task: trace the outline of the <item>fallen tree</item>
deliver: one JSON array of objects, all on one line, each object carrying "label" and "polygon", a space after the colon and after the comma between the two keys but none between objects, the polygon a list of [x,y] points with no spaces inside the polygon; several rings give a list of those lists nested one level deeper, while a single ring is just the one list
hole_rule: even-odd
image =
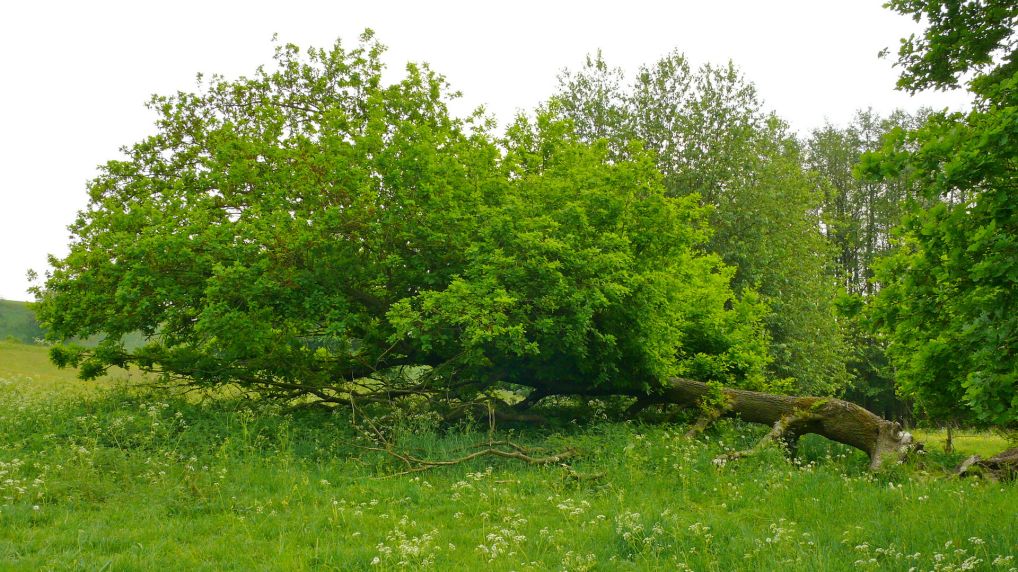
[{"label": "fallen tree", "polygon": [[[844,400],[832,398],[790,396],[723,388],[724,403],[721,415],[736,416],[746,421],[771,425],[772,429],[754,449],[775,441],[782,442],[794,453],[798,439],[803,435],[813,433],[864,451],[870,457],[870,469],[878,469],[887,459],[900,460],[914,444],[912,438],[897,422],[886,420],[858,405]],[[688,379],[674,378],[661,393],[669,402],[690,405],[700,402],[710,390],[706,384]],[[749,452],[738,452],[733,456],[743,456]]]},{"label": "fallen tree", "polygon": [[[636,402],[626,413],[631,416],[650,405],[665,404],[700,408],[704,413],[686,435],[692,436],[706,428],[711,422],[721,417],[737,417],[742,420],[771,426],[772,430],[751,449],[735,452],[718,459],[719,464],[752,454],[771,444],[780,444],[794,456],[800,436],[813,433],[863,451],[870,457],[870,470],[877,470],[888,460],[899,462],[911,450],[918,447],[910,433],[904,431],[899,423],[884,419],[856,404],[837,398],[793,396],[730,388],[722,388],[686,378],[672,378],[652,395],[639,395]],[[541,390],[541,396],[549,394]]]},{"label": "fallen tree", "polygon": [[[385,435],[384,423],[373,419],[358,409],[358,404],[371,403],[398,406],[402,402],[414,408],[424,407],[446,421],[458,421],[467,416],[491,423],[490,431],[493,435],[496,422],[543,424],[548,420],[533,407],[548,397],[571,395],[582,397],[628,396],[637,398],[624,414],[629,419],[653,405],[671,405],[700,411],[701,415],[685,434],[687,438],[695,437],[719,418],[728,417],[770,426],[771,430],[751,448],[725,454],[715,459],[715,464],[722,466],[728,462],[755,454],[770,446],[778,446],[794,457],[800,437],[812,433],[865,452],[869,458],[869,470],[878,470],[887,463],[901,462],[910,451],[923,448],[898,422],[887,420],[854,403],[837,398],[785,395],[725,387],[673,376],[651,394],[594,389],[578,393],[563,386],[553,387],[543,384],[515,403],[490,394],[483,400],[461,400],[426,385],[394,392],[392,388],[381,386],[372,391],[330,396],[322,401],[336,406],[349,405],[369,429],[367,433],[378,445],[371,450],[383,451],[404,464],[406,469],[396,475],[458,464],[484,456],[495,456],[539,465],[560,464],[577,454],[571,449],[550,455],[536,456],[510,442],[490,442],[485,446],[479,445],[469,454],[458,458],[443,460],[424,459],[403,451]],[[981,467],[994,476],[1013,473],[1015,457],[1013,449],[1011,457],[981,461],[977,456],[956,471],[962,475],[971,466]]]},{"label": "fallen tree", "polygon": [[[114,367],[136,366],[166,382],[213,392],[224,386],[292,404],[312,400],[335,405],[425,401],[446,419],[484,416],[533,422],[523,409],[548,395],[636,396],[636,410],[655,400],[714,411],[696,425],[703,428],[717,415],[732,415],[773,427],[761,446],[780,440],[793,449],[799,435],[814,432],[868,452],[874,468],[909,445],[901,428],[843,400],[772,395],[669,378],[674,373],[751,389],[764,387],[774,359],[766,321],[771,309],[755,292],[732,287],[738,270],[707,251],[710,217],[697,196],[671,196],[651,154],[634,145],[619,157],[602,143],[588,144],[550,110],[519,118],[502,137],[494,137],[480,113],[461,120],[450,115],[445,80],[425,66],[410,65],[403,80],[389,85],[382,76],[381,46],[366,32],[357,48],[307,51],[288,44],[277,49],[275,69],[259,68],[254,79],[215,79],[195,92],[153,98],[157,132],[102,166],[89,185],[89,204],[75,219],[68,256],[53,259],[44,284],[36,288],[38,317],[55,343],[50,356],[58,366],[76,366],[82,379],[95,379]],[[520,407],[478,408],[509,386],[533,388]],[[476,454],[520,458],[515,452],[489,447]],[[93,348],[60,342],[94,337],[101,340]],[[404,454],[400,459],[411,468],[435,466]],[[142,347],[127,347],[125,338],[143,334]]]}]

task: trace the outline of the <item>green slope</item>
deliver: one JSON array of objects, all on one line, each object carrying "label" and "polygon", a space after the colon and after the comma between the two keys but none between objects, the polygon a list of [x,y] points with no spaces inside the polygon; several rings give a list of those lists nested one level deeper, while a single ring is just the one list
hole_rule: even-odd
[{"label": "green slope", "polygon": [[36,320],[34,313],[27,302],[0,300],[0,340],[7,339],[12,339],[26,343],[30,343],[44,335],[43,331]]},{"label": "green slope", "polygon": [[[12,340],[25,343],[32,343],[44,337],[45,333],[38,323],[34,313],[28,302],[4,300],[0,299],[0,340]],[[142,333],[134,332],[123,337],[127,349],[133,349],[139,347],[146,342]],[[83,340],[77,339],[70,341],[88,346],[93,346],[101,340],[103,336],[95,335]]]}]

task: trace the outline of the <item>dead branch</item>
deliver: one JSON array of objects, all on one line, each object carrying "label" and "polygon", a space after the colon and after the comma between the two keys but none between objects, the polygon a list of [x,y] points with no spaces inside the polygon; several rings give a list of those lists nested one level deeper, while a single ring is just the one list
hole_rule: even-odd
[{"label": "dead branch", "polygon": [[390,447],[375,447],[367,449],[385,453],[402,462],[408,467],[406,470],[385,476],[386,478],[395,477],[421,472],[437,468],[458,465],[480,458],[488,456],[517,460],[532,465],[541,465],[560,464],[576,456],[576,450],[568,449],[559,453],[537,457],[532,456],[518,445],[509,443],[512,450],[505,450],[495,447],[488,447],[457,458],[442,460],[423,459],[407,453],[397,451]]}]

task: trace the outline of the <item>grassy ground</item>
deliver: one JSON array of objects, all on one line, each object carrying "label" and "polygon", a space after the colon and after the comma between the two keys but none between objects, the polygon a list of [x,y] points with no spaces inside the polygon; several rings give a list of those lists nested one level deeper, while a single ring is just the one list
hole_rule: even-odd
[{"label": "grassy ground", "polygon": [[[818,438],[805,441],[799,463],[790,463],[775,451],[717,468],[711,460],[721,452],[753,443],[762,429],[727,422],[698,440],[683,439],[681,426],[586,421],[536,433],[498,429],[494,437],[553,451],[575,446],[581,453],[570,471],[558,465],[536,467],[492,457],[420,474],[387,477],[403,469],[390,456],[362,448],[371,443],[352,428],[348,414],[305,409],[287,413],[272,405],[223,399],[204,401],[153,395],[141,390],[41,391],[33,384],[75,384],[31,357],[42,350],[1,345],[0,368],[0,569],[209,570],[386,570],[432,568],[438,570],[1006,570],[1018,568],[1018,486],[942,477],[941,470],[965,454],[950,457],[932,450],[922,462],[869,475],[862,454]],[[439,428],[427,415],[390,418],[390,440],[429,458],[449,458],[493,436],[469,424]]]},{"label": "grassy ground", "polygon": [[66,397],[89,394],[94,394],[99,390],[135,381],[140,378],[138,373],[116,369],[109,375],[96,381],[82,382],[77,379],[76,371],[71,369],[58,369],[50,362],[47,347],[20,343],[8,340],[0,340],[0,387],[6,386],[20,393],[38,398],[59,396]]},{"label": "grassy ground", "polygon": [[[979,455],[984,458],[989,458],[1013,445],[1003,435],[985,432],[965,430],[954,430],[952,439],[954,448],[967,455]],[[945,448],[946,440],[946,430],[939,430],[918,429],[913,431],[914,436],[928,448],[941,451]]]}]

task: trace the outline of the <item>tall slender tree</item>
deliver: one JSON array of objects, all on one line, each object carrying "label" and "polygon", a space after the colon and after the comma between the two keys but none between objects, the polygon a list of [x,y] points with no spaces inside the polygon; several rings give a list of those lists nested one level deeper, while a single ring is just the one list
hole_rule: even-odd
[{"label": "tall slender tree", "polygon": [[880,287],[873,275],[874,261],[891,248],[891,229],[896,226],[915,201],[923,200],[915,179],[907,170],[882,180],[860,178],[855,171],[863,155],[880,149],[884,137],[893,131],[914,129],[932,112],[926,108],[913,115],[899,110],[883,117],[871,110],[859,110],[848,125],[842,128],[829,124],[814,130],[806,142],[806,166],[817,175],[823,188],[821,210],[824,233],[835,249],[835,272],[843,288],[850,294],[871,295]]}]

